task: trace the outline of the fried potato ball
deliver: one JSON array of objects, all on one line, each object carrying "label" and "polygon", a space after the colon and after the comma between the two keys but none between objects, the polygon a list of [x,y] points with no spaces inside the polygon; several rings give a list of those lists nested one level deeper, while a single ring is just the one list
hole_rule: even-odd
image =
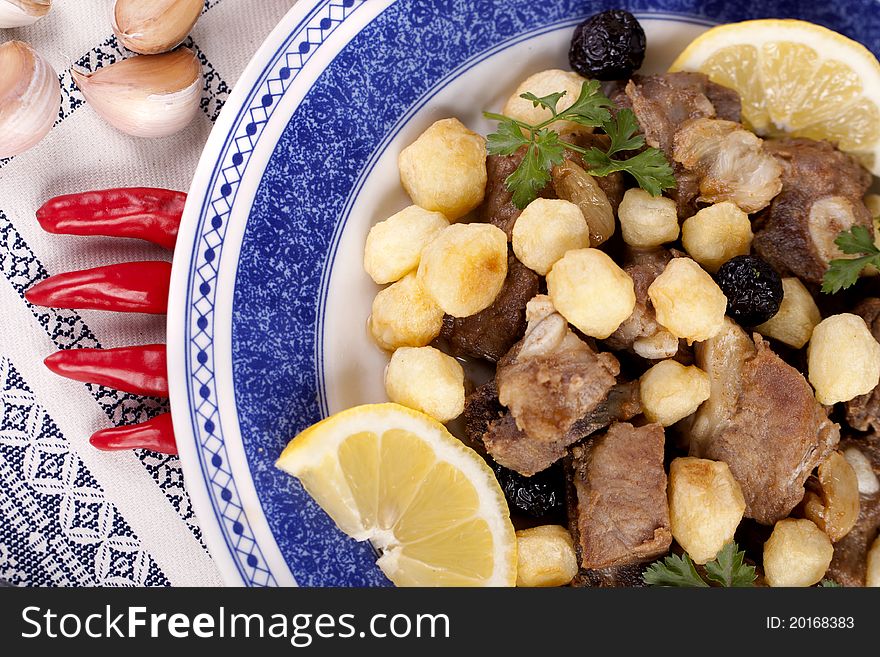
[{"label": "fried potato ball", "polygon": [[567,252],[564,257],[555,263],[547,276],[548,293],[554,306],[565,319],[586,335],[601,339],[607,338],[632,314],[636,300],[632,278],[624,271],[606,254],[598,249],[586,248]]},{"label": "fried potato ball", "polygon": [[379,284],[391,283],[398,280],[411,271],[417,268],[422,250],[449,223],[441,213],[428,211],[413,205],[374,225],[371,229],[366,240],[364,256],[364,268],[374,281]]},{"label": "fried potato ball", "polygon": [[472,315],[490,306],[501,290],[507,274],[508,255],[506,233],[491,224],[454,224],[443,230],[423,249],[417,275],[422,286],[444,312],[454,317],[464,317]]},{"label": "fried potato ball", "polygon": [[451,221],[455,221],[473,210],[484,200],[487,179],[485,138],[467,129],[457,118],[439,120],[431,126],[413,143],[401,151],[398,161],[401,182],[415,204],[427,210],[439,212]]},{"label": "fried potato ball", "polygon": [[457,417],[463,412],[465,399],[464,372],[458,361],[433,347],[401,347],[394,352],[385,373],[385,382],[386,392],[390,400],[425,413],[442,422],[447,422]]}]

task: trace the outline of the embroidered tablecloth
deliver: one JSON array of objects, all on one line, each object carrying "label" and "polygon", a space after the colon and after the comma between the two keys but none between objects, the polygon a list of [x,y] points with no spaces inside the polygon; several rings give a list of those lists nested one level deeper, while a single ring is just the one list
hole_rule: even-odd
[{"label": "embroidered tablecloth", "polygon": [[203,146],[228,94],[251,55],[296,0],[205,0],[205,10],[186,44],[200,57],[205,82],[199,117],[183,132],[167,139],[143,140],[120,134],[103,121],[86,103],[71,79],[71,66],[94,70],[132,55],[119,47],[109,23],[113,0],[54,0],[51,14],[31,27],[0,31],[0,42],[16,39],[31,43],[60,74],[63,101],[59,119],[51,133],[31,151],[0,162],[0,419],[0,580],[18,586],[183,586],[220,585],[220,577],[202,541],[199,526],[188,499],[178,458],[149,452],[102,453],[89,446],[88,437],[100,428],[140,422],[168,409],[166,402],[66,380],[50,373],[40,361],[62,347],[116,347],[165,341],[164,317],[37,308],[24,301],[24,291],[48,275],[124,261],[170,259],[170,253],[137,241],[47,235],[40,230],[33,213],[48,198],[61,194],[120,186],[153,186],[187,190]]}]

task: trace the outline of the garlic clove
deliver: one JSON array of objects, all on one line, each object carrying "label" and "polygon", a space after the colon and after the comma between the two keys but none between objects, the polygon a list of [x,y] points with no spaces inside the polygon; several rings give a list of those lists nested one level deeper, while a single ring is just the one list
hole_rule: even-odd
[{"label": "garlic clove", "polygon": [[193,52],[185,47],[173,52],[159,55],[139,55],[100,69],[94,73],[72,71],[75,82],[93,109],[118,130],[137,137],[153,138],[169,136],[185,128],[199,111],[202,87],[201,65]]},{"label": "garlic clove", "polygon": [[51,65],[27,44],[20,41],[10,41],[0,45],[0,158],[15,156],[34,146],[50,131],[59,114],[61,102],[60,82]]},{"label": "garlic clove", "polygon": [[13,28],[31,25],[44,16],[51,10],[51,0],[0,0],[0,28]]},{"label": "garlic clove", "polygon": [[113,30],[119,40],[126,48],[141,54],[159,54],[172,50],[185,40],[200,16],[204,7],[204,0],[116,0],[113,12]]}]

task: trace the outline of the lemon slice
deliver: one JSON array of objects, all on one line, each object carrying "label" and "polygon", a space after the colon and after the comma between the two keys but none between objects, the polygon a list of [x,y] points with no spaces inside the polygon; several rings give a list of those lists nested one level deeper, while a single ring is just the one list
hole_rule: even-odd
[{"label": "lemon slice", "polygon": [[355,407],[331,416],[299,434],[287,446],[275,465],[300,479],[305,489],[345,533],[357,540],[370,540],[382,553],[377,564],[397,586],[514,586],[516,581],[516,542],[506,500],[490,468],[478,454],[453,437],[442,424],[422,413],[391,403]]},{"label": "lemon slice", "polygon": [[880,175],[880,64],[871,52],[862,45],[829,29],[805,21],[769,19],[729,24],[710,29],[691,43],[671,66],[671,71],[698,71],[707,74],[714,82],[737,90],[742,97],[744,122],[758,134],[773,136],[784,134],[834,142],[843,150],[856,156],[876,175]]}]

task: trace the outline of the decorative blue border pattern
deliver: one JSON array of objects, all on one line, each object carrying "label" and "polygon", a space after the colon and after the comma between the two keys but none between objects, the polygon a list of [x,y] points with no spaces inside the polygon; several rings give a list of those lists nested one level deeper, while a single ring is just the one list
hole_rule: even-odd
[{"label": "decorative blue border pattern", "polygon": [[[856,0],[838,5],[782,0],[750,5],[728,0],[617,0],[537,2],[533,0],[474,0],[465,4],[451,0],[400,0],[363,28],[334,59],[311,88],[289,122],[266,169],[247,224],[238,263],[233,309],[232,346],[234,388],[244,448],[256,490],[274,537],[298,583],[306,585],[384,585],[369,547],[345,539],[295,482],[272,466],[276,456],[293,434],[320,418],[320,313],[325,275],[332,262],[335,239],[361,179],[403,119],[449,76],[491,50],[547,26],[622,5],[635,12],[677,14],[693,19],[723,22],[773,16],[795,16],[830,26],[880,51],[880,18],[873,0]],[[275,584],[242,508],[227,460],[223,430],[219,424],[213,354],[215,282],[231,205],[251,152],[262,135],[262,128],[305,60],[364,0],[319,2],[270,61],[237,118],[214,174],[201,212],[187,289],[188,392],[194,433],[198,438],[201,466],[224,537],[246,584]]]},{"label": "decorative blue border pattern", "polygon": [[[264,71],[237,118],[236,126],[227,139],[212,177],[211,193],[203,205],[198,230],[199,238],[194,246],[193,261],[200,263],[190,275],[187,307],[193,310],[187,325],[187,342],[190,346],[188,369],[190,407],[194,409],[193,432],[199,439],[201,469],[209,487],[217,520],[221,525],[227,545],[245,582],[253,586],[276,585],[276,580],[269,570],[244,513],[230,468],[218,412],[213,361],[213,311],[216,295],[215,283],[218,271],[219,255],[239,184],[249,163],[251,154],[279,100],[315,51],[365,0],[331,0],[316,6],[292,33]],[[198,280],[197,294],[193,288]]]}]

